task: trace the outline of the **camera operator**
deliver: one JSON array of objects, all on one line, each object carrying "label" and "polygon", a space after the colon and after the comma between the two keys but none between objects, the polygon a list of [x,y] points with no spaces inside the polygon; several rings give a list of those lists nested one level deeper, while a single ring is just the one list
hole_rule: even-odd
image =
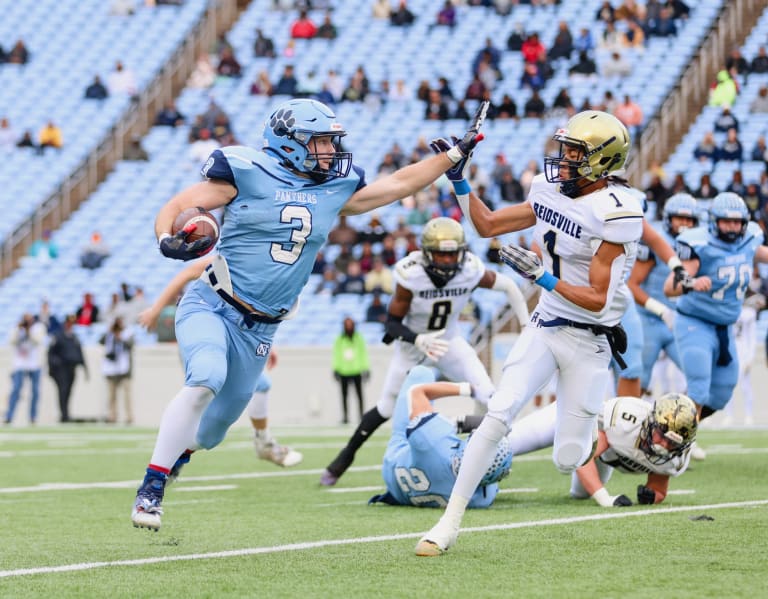
[{"label": "camera operator", "polygon": [[109,331],[102,337],[101,342],[104,346],[105,352],[102,364],[102,372],[107,380],[109,392],[109,402],[107,422],[114,424],[117,420],[117,392],[121,387],[124,396],[125,418],[125,424],[131,424],[133,420],[132,409],[131,387],[133,335],[130,329],[126,329],[122,317],[116,317]]},{"label": "camera operator", "polygon": [[30,423],[35,424],[37,417],[37,409],[39,398],[39,387],[42,362],[42,353],[47,341],[47,333],[46,326],[41,323],[30,313],[25,313],[16,327],[12,331],[9,337],[9,343],[12,349],[12,370],[11,374],[12,384],[7,413],[5,419],[6,424],[11,423],[20,396],[24,378],[29,377],[31,384]]}]

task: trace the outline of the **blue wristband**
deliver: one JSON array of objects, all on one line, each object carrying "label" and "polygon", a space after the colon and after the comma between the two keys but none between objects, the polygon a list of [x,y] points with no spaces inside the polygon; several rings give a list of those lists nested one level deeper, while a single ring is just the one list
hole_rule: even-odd
[{"label": "blue wristband", "polygon": [[555,287],[559,279],[550,273],[545,271],[543,275],[534,282],[539,285],[548,291],[552,291]]},{"label": "blue wristband", "polygon": [[468,195],[472,189],[469,184],[464,178],[460,181],[453,182],[454,191],[458,195]]}]

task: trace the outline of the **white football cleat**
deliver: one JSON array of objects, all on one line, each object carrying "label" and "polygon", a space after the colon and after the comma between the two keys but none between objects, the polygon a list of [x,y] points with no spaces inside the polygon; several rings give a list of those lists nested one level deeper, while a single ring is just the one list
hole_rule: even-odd
[{"label": "white football cleat", "polygon": [[257,455],[260,459],[270,461],[282,467],[290,467],[299,464],[303,459],[303,454],[294,450],[289,447],[280,445],[274,440],[265,443],[256,438],[255,443],[255,447]]},{"label": "white football cleat", "polygon": [[453,526],[446,524],[441,520],[426,534],[420,539],[415,548],[415,555],[425,557],[433,557],[440,556],[456,543],[459,531],[458,526]]},{"label": "white football cleat", "polygon": [[693,442],[690,453],[693,460],[702,461],[706,459],[707,455],[706,451],[700,446],[699,446],[697,442]]}]

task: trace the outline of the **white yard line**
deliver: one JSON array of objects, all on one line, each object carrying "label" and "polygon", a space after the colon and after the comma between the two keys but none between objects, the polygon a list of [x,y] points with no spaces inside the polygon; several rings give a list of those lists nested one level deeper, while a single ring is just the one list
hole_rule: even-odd
[{"label": "white yard line", "polygon": [[[402,540],[420,538],[424,532],[411,532],[399,534],[341,539],[332,539],[263,547],[247,548],[223,551],[172,556],[164,556],[127,560],[92,562],[83,563],[0,571],[0,578],[8,578],[32,575],[91,570],[100,568],[138,566],[162,563],[208,559],[233,558],[254,555],[313,549],[327,547]],[[510,523],[467,528],[462,529],[462,534],[545,526],[551,526],[604,520],[696,511],[701,512],[708,510],[757,507],[768,505],[768,500],[748,501],[703,505],[648,509],[597,514],[573,517]]]}]

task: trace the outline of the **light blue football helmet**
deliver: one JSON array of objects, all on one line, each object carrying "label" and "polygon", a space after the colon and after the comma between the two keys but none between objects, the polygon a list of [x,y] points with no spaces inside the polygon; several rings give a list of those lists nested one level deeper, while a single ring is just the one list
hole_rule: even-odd
[{"label": "light blue football helmet", "polygon": [[665,229],[671,236],[676,237],[681,231],[673,231],[671,221],[671,217],[684,217],[693,219],[695,228],[698,224],[699,219],[696,213],[697,203],[695,198],[691,195],[687,193],[677,193],[667,199],[664,205],[663,212],[663,225]]},{"label": "light blue football helmet", "polygon": [[[733,192],[721,192],[715,196],[709,211],[709,233],[727,243],[732,243],[742,238],[746,231],[750,216],[748,209],[745,203],[739,195]],[[717,221],[721,219],[727,219],[742,220],[742,226],[739,232],[721,232]]]},{"label": "light blue football helmet", "polygon": [[[314,180],[321,182],[332,178],[348,176],[352,163],[352,153],[339,151],[341,138],[346,135],[346,131],[336,120],[335,113],[323,103],[309,99],[292,99],[280,105],[266,120],[263,133],[264,143],[264,150],[277,156],[286,167],[311,176]],[[333,144],[337,151],[329,153],[317,153],[310,150],[309,144],[312,136],[331,136]],[[320,166],[320,160],[331,160],[330,168],[325,169]]]},{"label": "light blue football helmet", "polygon": [[[499,481],[506,477],[510,472],[512,460],[512,454],[510,445],[506,435],[499,443],[497,451],[493,461],[489,466],[479,484],[481,486],[486,486]],[[452,458],[452,471],[457,477],[460,468],[466,443],[462,443]]]}]

